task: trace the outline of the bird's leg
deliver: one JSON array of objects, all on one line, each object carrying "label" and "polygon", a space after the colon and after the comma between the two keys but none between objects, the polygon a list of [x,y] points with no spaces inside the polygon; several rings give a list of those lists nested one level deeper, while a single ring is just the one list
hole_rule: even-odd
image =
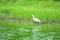
[{"label": "bird's leg", "polygon": [[39,23],[38,21],[37,25],[41,24]]}]

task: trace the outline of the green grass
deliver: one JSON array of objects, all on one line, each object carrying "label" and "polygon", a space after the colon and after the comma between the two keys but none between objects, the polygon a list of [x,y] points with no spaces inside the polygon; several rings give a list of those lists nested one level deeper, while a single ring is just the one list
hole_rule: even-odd
[{"label": "green grass", "polygon": [[14,18],[18,18],[27,20],[31,20],[32,18],[32,14],[36,15],[34,16],[38,18],[43,22],[47,21],[47,22],[51,21],[49,22],[56,22],[60,23],[59,20],[60,20],[59,16],[60,18],[60,8],[59,7],[60,3],[59,5],[60,2],[56,2],[50,1],[52,2],[48,1],[44,1],[40,2],[41,1],[37,2],[39,1],[34,1],[33,3],[33,0],[30,4],[30,1],[26,1],[28,2],[20,2],[22,3],[18,2],[14,3],[9,3],[5,5],[0,5],[1,6],[0,9],[1,12],[0,13],[1,15],[0,16],[3,17],[9,17],[10,19],[10,17]]}]

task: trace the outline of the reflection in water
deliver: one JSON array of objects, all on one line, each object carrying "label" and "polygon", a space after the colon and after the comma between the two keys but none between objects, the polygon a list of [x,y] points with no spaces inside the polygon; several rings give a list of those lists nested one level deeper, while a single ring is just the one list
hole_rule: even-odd
[{"label": "reflection in water", "polygon": [[38,40],[39,38],[38,39],[39,33],[39,26],[35,26],[37,27],[34,27],[32,31],[33,35],[32,34],[33,40]]},{"label": "reflection in water", "polygon": [[54,39],[59,40],[60,40],[60,35],[59,37],[60,32],[55,33],[57,32],[43,32],[40,30],[44,30],[40,27],[42,26],[37,26],[30,30],[26,28],[17,28],[13,30],[8,30],[10,31],[6,30],[9,28],[5,27],[5,28],[0,26],[0,40],[7,40],[5,39],[9,40],[13,39],[20,40],[56,40]]},{"label": "reflection in water", "polygon": [[44,33],[39,31],[41,30],[40,26],[35,26],[37,27],[34,27],[32,31],[33,35],[32,34],[33,40],[52,40],[53,38],[53,36],[48,36]]}]

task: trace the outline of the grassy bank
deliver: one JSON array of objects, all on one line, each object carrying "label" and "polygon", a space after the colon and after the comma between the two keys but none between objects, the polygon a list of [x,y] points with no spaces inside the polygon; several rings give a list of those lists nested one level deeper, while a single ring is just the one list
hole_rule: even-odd
[{"label": "grassy bank", "polygon": [[26,20],[32,20],[32,14],[36,15],[34,16],[40,19],[42,23],[43,22],[51,22],[55,23],[53,22],[57,23],[55,22],[60,23],[60,5],[59,7],[60,3],[59,5],[60,2],[46,1],[21,1],[23,2],[18,1],[14,3],[10,3],[10,2],[6,4],[0,4],[0,18],[6,18],[4,17],[12,18],[16,18]]}]

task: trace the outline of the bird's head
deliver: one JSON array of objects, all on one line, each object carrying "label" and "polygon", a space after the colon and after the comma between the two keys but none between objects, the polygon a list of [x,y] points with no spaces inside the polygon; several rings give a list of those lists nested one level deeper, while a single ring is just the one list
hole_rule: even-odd
[{"label": "bird's head", "polygon": [[31,15],[34,17],[34,14]]},{"label": "bird's head", "polygon": [[34,14],[32,14],[33,19],[34,18]]}]

